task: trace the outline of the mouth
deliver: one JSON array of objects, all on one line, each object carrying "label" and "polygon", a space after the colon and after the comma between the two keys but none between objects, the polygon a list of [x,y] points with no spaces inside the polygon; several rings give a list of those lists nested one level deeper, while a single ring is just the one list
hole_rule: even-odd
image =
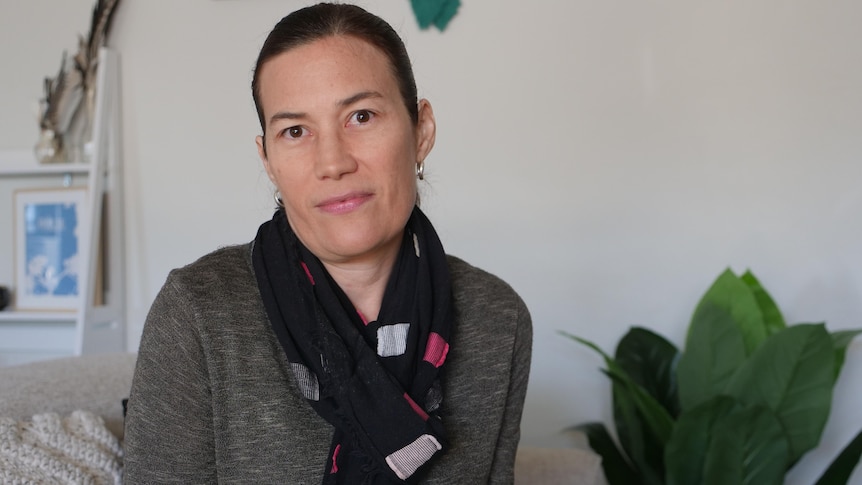
[{"label": "mouth", "polygon": [[373,197],[373,194],[366,192],[351,192],[326,199],[317,204],[315,207],[326,213],[333,214],[341,214],[350,212],[358,208]]}]

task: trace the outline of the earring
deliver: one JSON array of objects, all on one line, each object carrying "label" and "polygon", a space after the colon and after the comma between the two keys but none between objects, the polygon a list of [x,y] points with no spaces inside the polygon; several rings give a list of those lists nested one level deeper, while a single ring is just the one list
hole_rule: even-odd
[{"label": "earring", "polygon": [[424,180],[424,159],[423,161],[419,161],[417,164],[416,171],[416,175],[419,180]]},{"label": "earring", "polygon": [[282,208],[284,207],[283,201],[281,197],[280,193],[277,189],[273,194],[273,197],[277,207]]}]

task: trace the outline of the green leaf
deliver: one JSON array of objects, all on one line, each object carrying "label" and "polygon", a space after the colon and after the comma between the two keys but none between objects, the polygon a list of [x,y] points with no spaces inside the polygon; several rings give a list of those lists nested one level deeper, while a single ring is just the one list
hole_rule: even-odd
[{"label": "green leaf", "polygon": [[834,383],[834,352],[831,338],[822,324],[801,324],[790,327],[770,337],[740,369],[727,388],[728,393],[747,405],[763,405],[775,412],[784,429],[790,445],[792,463],[818,443],[829,414]]},{"label": "green leaf", "polygon": [[721,274],[703,296],[693,317],[692,326],[696,325],[695,321],[699,316],[699,310],[705,305],[713,305],[726,311],[730,316],[732,321],[739,327],[745,343],[746,355],[750,355],[766,338],[767,332],[762,313],[753,292],[745,282],[728,269]]},{"label": "green leaf", "polygon": [[660,404],[632,380],[617,362],[594,343],[560,330],[561,334],[578,342],[592,349],[604,357],[607,367],[605,373],[612,379],[615,423],[621,444],[646,484],[660,484],[663,467],[661,452],[673,426],[673,420]]},{"label": "green leaf", "polygon": [[759,484],[780,483],[788,462],[788,446],[778,421],[772,412],[765,408],[745,409],[733,398],[726,396],[718,396],[690,410],[685,411],[680,415],[665,451],[667,485],[679,485],[720,483]]},{"label": "green leaf", "polygon": [[[597,345],[589,341],[560,330],[559,333],[592,349],[604,358],[607,368],[604,372],[611,378],[612,385],[614,418],[616,430],[623,448],[640,474],[650,474],[649,470],[654,467],[649,463],[654,462],[646,456],[648,447],[647,443],[649,439],[640,417],[637,412],[636,405],[632,396],[624,383],[626,379],[621,376],[615,380],[610,375],[617,366],[616,362]],[[620,370],[617,374],[621,374],[625,372]],[[653,470],[652,474],[657,474]]]},{"label": "green leaf", "polygon": [[602,457],[602,467],[609,485],[635,485],[641,483],[640,476],[619,450],[611,437],[604,424],[600,423],[587,423],[574,427],[586,434],[591,449]]},{"label": "green leaf", "polygon": [[[662,337],[646,329],[632,328],[620,341],[614,359],[635,387],[628,389],[624,380],[620,386],[614,386],[614,412],[619,439],[625,450],[637,448],[639,468],[651,470],[648,475],[658,481],[664,476],[664,444],[669,438],[675,416],[679,414],[675,369],[679,354],[676,348]],[[622,405],[629,402],[637,411],[632,418],[627,418],[628,412]],[[658,412],[656,404],[662,407],[665,412]]]},{"label": "green leaf", "polygon": [[786,328],[786,323],[780,311],[774,301],[751,271],[746,271],[740,278],[751,290],[761,312],[765,328],[768,336]]},{"label": "green leaf", "polygon": [[592,349],[601,355],[609,366],[613,359],[594,343],[561,330],[557,332],[566,337],[576,341]]},{"label": "green leaf", "polygon": [[633,327],[620,341],[616,350],[615,359],[620,366],[631,378],[633,382],[641,386],[646,392],[663,406],[674,419],[679,413],[679,402],[676,375],[676,367],[680,354],[674,345],[661,336],[645,328]]},{"label": "green leaf", "polygon": [[672,429],[673,423],[666,411],[644,391],[631,381],[618,366],[614,366],[604,372],[611,378],[613,385],[613,402],[615,423],[620,443],[634,464],[644,483],[658,485],[662,483],[661,478],[664,474],[663,449]]},{"label": "green leaf", "polygon": [[834,377],[836,382],[844,363],[846,355],[846,349],[854,338],[862,332],[862,330],[846,330],[831,333],[831,337],[833,342],[833,347],[835,351],[835,360]]},{"label": "green leaf", "polygon": [[722,393],[737,370],[746,359],[746,351],[741,330],[734,322],[730,313],[723,308],[705,301],[699,307],[690,327],[685,349],[678,363],[677,370],[680,403],[683,410],[690,409]]},{"label": "green leaf", "polygon": [[689,410],[685,410],[680,414],[665,450],[666,481],[668,485],[685,485],[702,483],[704,476],[704,465],[706,460],[710,437],[718,419],[727,414],[736,406],[735,399],[723,396],[718,396]]},{"label": "green leaf", "polygon": [[669,439],[673,426],[673,420],[661,404],[653,398],[641,387],[632,381],[626,373],[616,366],[607,372],[615,383],[619,384],[635,405],[636,408],[646,421],[647,427],[659,441],[663,445]]},{"label": "green leaf", "polygon": [[764,406],[746,409],[738,409],[720,419],[713,428],[704,469],[704,485],[722,485],[730,483],[745,485],[781,485],[789,462],[789,444],[784,435],[781,424],[773,412]]},{"label": "green leaf", "polygon": [[[647,457],[648,441],[649,437],[637,412],[636,405],[633,398],[624,385],[612,378],[612,387],[614,422],[621,446],[634,465],[640,476],[648,475],[654,467],[651,463],[651,459]],[[606,369],[605,374],[610,375],[610,371]],[[657,473],[653,470],[652,474]]]},{"label": "green leaf", "polygon": [[862,431],[856,435],[856,436],[830,465],[821,477],[816,483],[816,485],[845,485],[848,481],[859,461],[862,454]]}]

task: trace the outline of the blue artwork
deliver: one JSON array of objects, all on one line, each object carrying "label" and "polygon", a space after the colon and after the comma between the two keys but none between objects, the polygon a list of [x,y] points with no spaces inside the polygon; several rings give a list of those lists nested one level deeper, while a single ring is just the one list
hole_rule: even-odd
[{"label": "blue artwork", "polygon": [[24,207],[24,229],[25,269],[24,292],[30,296],[47,296],[74,297],[79,294],[78,239],[79,222],[76,204],[67,202],[55,202],[51,203],[27,203]]}]

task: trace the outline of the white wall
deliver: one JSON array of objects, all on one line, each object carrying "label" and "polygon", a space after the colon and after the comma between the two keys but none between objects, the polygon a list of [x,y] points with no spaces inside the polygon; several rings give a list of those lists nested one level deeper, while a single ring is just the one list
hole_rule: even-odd
[{"label": "white wall", "polygon": [[[681,345],[690,313],[701,294],[725,267],[754,269],[792,322],[827,320],[830,330],[860,326],[862,310],[862,124],[862,3],[853,1],[733,0],[724,2],[555,0],[467,0],[446,33],[418,30],[407,0],[369,0],[360,3],[390,21],[404,38],[413,57],[420,93],[433,102],[439,125],[437,147],[429,159],[423,203],[450,251],[509,280],[531,307],[535,328],[534,362],[524,420],[524,442],[557,446],[567,442],[557,431],[573,423],[609,418],[609,388],[595,355],[555,334],[559,328],[587,337],[610,351],[630,325],[647,325]],[[134,348],[148,307],[168,272],[221,245],[250,240],[271,209],[270,189],[252,143],[258,129],[248,86],[256,52],[273,23],[305,0],[122,0],[112,41],[122,58],[124,161],[126,169],[130,347]],[[0,97],[0,148],[28,148],[36,139],[29,106],[40,94],[42,76],[55,73],[61,49],[74,46],[74,33],[86,30],[91,0],[0,0],[0,63],[4,72]],[[862,341],[852,345],[821,448],[801,461],[788,483],[810,483],[862,425],[855,398],[862,393]]]}]

